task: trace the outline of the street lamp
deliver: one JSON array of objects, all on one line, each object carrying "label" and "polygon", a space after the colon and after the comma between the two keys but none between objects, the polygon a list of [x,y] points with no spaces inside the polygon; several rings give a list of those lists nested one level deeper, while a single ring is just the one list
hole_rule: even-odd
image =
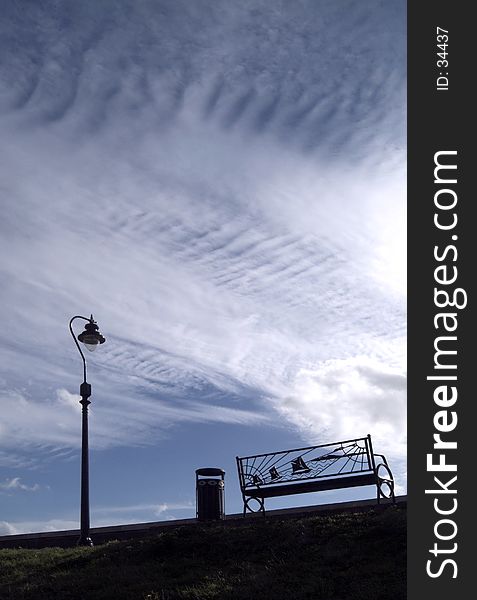
[{"label": "street lamp", "polygon": [[[86,382],[86,361],[80,346],[78,340],[84,344],[88,350],[93,351],[101,344],[105,343],[105,339],[99,331],[97,324],[93,319],[93,314],[89,319],[85,317],[77,315],[72,318],[69,323],[69,328],[83,361],[83,381],[80,387],[81,402],[82,408],[82,447],[81,470],[81,501],[80,524],[80,535],[77,544],[83,546],[94,546],[89,534],[90,521],[89,514],[89,471],[88,448],[88,406],[90,403],[89,398],[91,395],[91,385]],[[84,331],[76,338],[72,328],[72,324],[75,319],[82,319],[87,321]]]}]

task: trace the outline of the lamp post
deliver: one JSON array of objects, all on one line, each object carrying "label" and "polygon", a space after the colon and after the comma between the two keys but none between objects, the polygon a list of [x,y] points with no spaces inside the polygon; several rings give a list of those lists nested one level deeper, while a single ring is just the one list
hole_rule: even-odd
[{"label": "lamp post", "polygon": [[[78,341],[82,342],[88,350],[94,351],[97,346],[104,343],[105,339],[99,331],[97,324],[93,319],[93,315],[89,318],[78,315],[72,318],[69,323],[69,328],[83,361],[83,381],[80,386],[80,390],[82,410],[82,445],[81,468],[81,499],[80,522],[80,536],[76,544],[83,546],[93,546],[93,542],[89,536],[90,519],[89,514],[89,470],[88,447],[88,406],[90,403],[89,398],[91,395],[91,386],[86,380],[86,361]],[[76,338],[72,326],[74,319],[82,319],[87,321],[84,331]]]}]

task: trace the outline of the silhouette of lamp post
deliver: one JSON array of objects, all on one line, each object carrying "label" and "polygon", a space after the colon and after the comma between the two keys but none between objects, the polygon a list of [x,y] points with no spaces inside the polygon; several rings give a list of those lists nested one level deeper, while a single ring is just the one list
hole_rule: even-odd
[{"label": "silhouette of lamp post", "polygon": [[[86,361],[78,341],[82,342],[89,351],[94,351],[99,345],[104,343],[105,339],[99,331],[98,326],[93,319],[93,315],[89,318],[77,315],[72,318],[69,323],[69,328],[73,338],[83,360],[83,381],[80,386],[80,390],[82,410],[82,445],[81,468],[81,499],[80,522],[80,535],[77,544],[83,546],[93,546],[93,542],[89,536],[90,521],[89,510],[89,470],[88,447],[88,406],[90,403],[89,398],[91,395],[91,386],[86,380]],[[84,331],[79,334],[78,338],[74,335],[72,324],[75,319],[82,319],[87,321]]]}]

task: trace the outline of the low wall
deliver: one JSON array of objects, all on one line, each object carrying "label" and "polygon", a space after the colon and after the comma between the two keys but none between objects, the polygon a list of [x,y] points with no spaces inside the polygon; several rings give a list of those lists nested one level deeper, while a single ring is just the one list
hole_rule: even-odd
[{"label": "low wall", "polygon": [[[194,518],[186,519],[90,528],[90,535],[95,545],[114,540],[123,540],[155,534],[167,529],[188,525],[205,524]],[[34,533],[0,536],[0,548],[25,548],[36,549],[48,547],[74,547],[79,537],[79,530],[71,530]],[[266,512],[266,518],[281,517],[279,518],[294,517],[309,514],[329,514],[345,512],[359,512],[375,509],[384,509],[392,505],[385,501],[377,506],[376,499],[364,500],[272,510]],[[243,523],[245,517],[240,513],[228,515],[222,523],[226,526]],[[407,496],[396,496],[396,505],[403,507],[407,506]],[[261,514],[247,514],[245,521],[256,518],[261,519],[265,517]]]}]

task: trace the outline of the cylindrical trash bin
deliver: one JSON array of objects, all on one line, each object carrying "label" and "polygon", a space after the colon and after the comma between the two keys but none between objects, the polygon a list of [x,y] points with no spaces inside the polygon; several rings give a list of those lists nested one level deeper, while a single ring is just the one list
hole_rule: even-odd
[{"label": "cylindrical trash bin", "polygon": [[196,513],[197,519],[202,521],[209,520],[219,520],[225,518],[224,484],[225,471],[217,468],[202,468],[196,470]]}]

